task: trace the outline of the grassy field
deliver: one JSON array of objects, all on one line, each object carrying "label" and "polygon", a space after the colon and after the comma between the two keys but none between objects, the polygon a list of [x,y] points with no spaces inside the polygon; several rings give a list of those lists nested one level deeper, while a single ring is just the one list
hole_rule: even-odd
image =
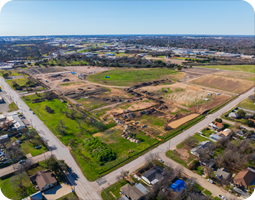
[{"label": "grassy field", "polygon": [[9,105],[9,111],[7,112],[10,112],[15,111],[19,109],[17,105],[13,102],[12,101]]},{"label": "grassy field", "polygon": [[119,193],[120,192],[120,188],[129,183],[125,180],[122,180],[114,184],[102,191],[101,196],[103,200],[115,200],[116,198],[114,198],[112,194],[109,192],[111,192],[117,197],[118,200],[121,197]]},{"label": "grassy field", "polygon": [[255,107],[254,102],[250,99],[248,98],[244,100],[238,104],[238,108],[239,107],[250,110],[255,111]]},{"label": "grassy field", "polygon": [[[87,122],[81,121],[77,115],[77,119],[71,119],[66,117],[64,113],[66,111],[70,112],[66,109],[67,104],[60,101],[61,100],[56,99],[33,104],[31,100],[38,97],[35,95],[25,96],[25,101],[28,105],[35,113],[49,128],[66,146],[72,145],[73,149],[72,154],[76,160],[84,174],[89,180],[93,180],[97,179],[100,174],[112,168],[122,162],[127,160],[128,156],[135,155],[146,149],[157,142],[157,140],[151,138],[140,132],[135,133],[137,138],[142,142],[139,144],[133,143],[128,140],[121,137],[122,131],[109,129],[101,133],[95,134],[95,133],[99,132],[96,123],[95,125]],[[112,161],[108,162],[101,166],[97,163],[85,149],[82,144],[84,139],[92,136],[92,133],[94,137],[98,137],[101,141],[105,142],[117,155],[117,159]],[[57,127],[59,123],[59,120],[62,120],[66,127],[65,135],[61,135],[57,130]],[[45,109],[46,105],[54,110],[54,114],[48,113]],[[132,153],[128,153],[129,149],[134,151]],[[69,143],[73,140],[73,144]],[[80,120],[80,126],[78,123]]]},{"label": "grassy field", "polygon": [[[183,77],[183,73],[173,70],[165,69],[159,68],[161,69],[130,69],[124,68],[126,69],[114,69],[112,70],[94,74],[87,77],[87,80],[98,83],[103,84],[109,85],[124,86],[131,86],[141,82],[152,81],[157,79],[170,78],[176,78],[178,79]],[[109,76],[111,78],[105,78],[105,76]]]},{"label": "grassy field", "polygon": [[237,71],[246,72],[255,73],[255,69],[254,65],[206,65],[204,66],[195,66],[198,67],[204,68],[217,69],[224,70]]},{"label": "grassy field", "polygon": [[[24,189],[21,189],[18,185],[17,181],[15,181],[15,176],[4,179],[0,179],[0,187],[3,194],[8,198],[14,200],[19,200],[36,192],[35,188],[33,188],[33,185],[30,180],[28,175],[25,173],[23,177],[22,183],[24,187]],[[23,195],[25,191],[27,195]]]},{"label": "grassy field", "polygon": [[7,83],[13,88],[12,84],[13,86],[13,82],[16,82],[18,85],[23,86],[27,83],[28,79],[26,78],[20,78],[22,79],[18,79],[6,80]]}]

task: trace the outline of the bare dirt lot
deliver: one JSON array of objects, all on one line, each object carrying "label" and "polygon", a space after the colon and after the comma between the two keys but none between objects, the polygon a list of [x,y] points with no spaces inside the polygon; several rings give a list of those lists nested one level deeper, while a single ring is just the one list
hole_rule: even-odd
[{"label": "bare dirt lot", "polygon": [[226,77],[238,79],[248,80],[251,81],[255,81],[255,74],[246,73],[236,72],[226,71],[222,71],[220,72],[212,74],[214,75]]},{"label": "bare dirt lot", "polygon": [[187,82],[193,79],[204,76],[205,75],[212,74],[216,72],[216,71],[211,69],[195,68],[186,68],[182,69],[183,70],[181,71],[186,73],[186,76],[182,79],[179,81],[183,82]]},{"label": "bare dirt lot", "polygon": [[254,86],[254,82],[250,81],[243,80],[231,78],[224,77],[212,75],[208,75],[191,81],[191,83],[198,85],[214,88],[231,92],[236,93],[241,93],[245,91]]},{"label": "bare dirt lot", "polygon": [[179,104],[184,106],[191,107],[191,106],[201,104],[206,102],[203,99],[208,97],[208,93],[211,93],[211,91],[205,90],[204,91],[201,87],[191,86],[187,84],[181,83],[174,83],[176,84],[168,85],[164,85],[152,86],[144,87],[137,90],[141,91],[145,90],[149,92],[154,94],[156,96],[162,96],[165,101]]}]

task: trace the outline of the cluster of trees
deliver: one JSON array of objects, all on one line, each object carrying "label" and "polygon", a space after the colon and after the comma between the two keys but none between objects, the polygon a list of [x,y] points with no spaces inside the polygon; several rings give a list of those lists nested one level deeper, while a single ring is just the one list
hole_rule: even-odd
[{"label": "cluster of trees", "polygon": [[254,116],[246,117],[246,112],[244,110],[240,109],[237,111],[238,118],[242,119],[243,117],[244,121],[244,124],[250,127],[254,127],[255,125],[254,121],[249,119],[254,119],[255,117]]},{"label": "cluster of trees", "polygon": [[[241,169],[247,164],[249,163],[250,165],[255,166],[255,148],[253,147],[250,139],[240,140],[238,139],[233,142],[231,141],[231,137],[224,137],[216,142],[216,143],[209,146],[209,148],[198,151],[199,155],[201,161],[205,162],[212,159],[214,160],[215,155],[217,155],[216,160],[216,166],[219,168],[223,167],[229,170],[230,171],[237,171]],[[218,153],[221,152],[223,153]]]},{"label": "cluster of trees", "polygon": [[124,67],[145,68],[159,68],[157,67],[173,69],[177,67],[180,71],[182,67],[182,66],[175,64],[168,64],[160,60],[150,60],[133,57],[129,57],[125,56],[121,57],[118,57],[114,59],[100,58],[102,57],[95,56],[88,58],[84,55],[81,56],[77,54],[78,55],[69,55],[68,57],[60,56],[54,59],[55,62],[53,64],[52,60],[42,62],[42,65],[47,66],[51,65],[52,66],[58,65],[59,66],[64,66],[65,64],[74,61],[78,62],[75,64],[80,65],[89,65],[93,66],[112,67]]},{"label": "cluster of trees", "polygon": [[34,60],[41,59],[43,54],[47,54],[50,52],[60,49],[69,49],[66,47],[53,47],[45,43],[44,41],[40,40],[29,40],[21,41],[23,40],[19,41],[13,41],[15,42],[9,41],[0,41],[0,50],[1,48],[2,52],[0,55],[0,62],[5,62],[11,60]]},{"label": "cluster of trees", "polygon": [[202,37],[198,36],[190,38],[181,36],[128,36],[128,40],[124,40],[123,43],[127,44],[144,45],[151,46],[168,47],[166,46],[173,47],[193,49],[207,49],[217,51],[222,51],[230,53],[234,53],[252,55],[255,49],[255,42],[253,37],[245,36],[241,37],[229,36],[221,36],[221,39],[215,38],[216,37],[204,36]]},{"label": "cluster of trees", "polygon": [[27,82],[23,85],[20,85],[15,81],[12,82],[12,85],[15,90],[23,90],[25,87],[28,91],[29,88],[35,87],[40,84],[37,84],[39,83],[33,81],[33,79],[28,78]]},{"label": "cluster of trees", "polygon": [[[191,178],[192,179],[187,179],[183,174],[182,170],[179,168],[174,168],[168,163],[167,162],[165,167],[164,165],[164,178],[162,181],[158,182],[151,187],[149,192],[145,197],[146,200],[156,200],[154,199],[163,200],[177,200],[186,199],[195,200],[199,199],[204,200],[209,200],[209,197],[203,196],[199,190],[198,189],[195,179]],[[174,192],[170,189],[170,185],[174,183],[177,179],[179,179],[181,178],[185,179],[185,183],[186,185],[185,189],[180,192]],[[147,167],[151,168],[156,165],[158,165],[158,155],[156,154],[151,154],[146,157],[147,164],[149,164],[145,167],[146,169]],[[125,177],[125,173],[122,173],[123,178]]]},{"label": "cluster of trees", "polygon": [[85,140],[83,145],[85,148],[99,164],[102,165],[107,162],[110,161],[115,160],[117,156],[115,152],[111,151],[113,150],[107,146],[108,145],[104,143],[99,140],[98,138],[91,137]]}]

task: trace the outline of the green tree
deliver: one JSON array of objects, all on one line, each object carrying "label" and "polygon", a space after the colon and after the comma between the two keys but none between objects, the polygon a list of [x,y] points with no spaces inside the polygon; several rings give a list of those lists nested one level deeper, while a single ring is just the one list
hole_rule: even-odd
[{"label": "green tree", "polygon": [[244,111],[245,110],[240,109],[237,111],[237,115],[241,118],[244,118],[246,114]]},{"label": "green tree", "polygon": [[249,186],[248,187],[248,193],[251,194],[254,192],[255,186],[255,185],[251,185]]}]

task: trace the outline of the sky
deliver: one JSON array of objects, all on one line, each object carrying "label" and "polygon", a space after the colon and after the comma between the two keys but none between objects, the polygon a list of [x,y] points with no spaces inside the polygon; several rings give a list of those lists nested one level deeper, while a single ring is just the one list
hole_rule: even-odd
[{"label": "sky", "polygon": [[96,35],[119,34],[175,34],[220,35],[254,35],[254,11],[251,5],[244,1],[123,1],[118,1],[12,1],[5,4],[0,13],[0,36],[20,36],[43,35]]}]

